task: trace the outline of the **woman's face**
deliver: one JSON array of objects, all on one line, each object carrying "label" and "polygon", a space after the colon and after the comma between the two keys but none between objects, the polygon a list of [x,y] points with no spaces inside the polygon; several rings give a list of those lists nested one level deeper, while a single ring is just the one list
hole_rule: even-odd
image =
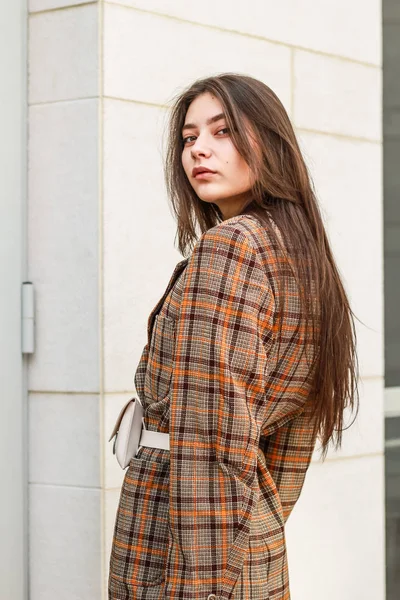
[{"label": "woman's face", "polygon": [[[224,220],[240,214],[245,205],[252,199],[249,193],[252,183],[251,172],[248,166],[233,144],[224,118],[212,119],[223,113],[223,107],[217,98],[207,91],[195,98],[188,108],[181,134],[183,139],[182,164],[188,179],[198,197],[205,202],[215,203],[221,211]],[[213,172],[205,175],[195,174],[192,170],[197,167],[205,167]]]}]

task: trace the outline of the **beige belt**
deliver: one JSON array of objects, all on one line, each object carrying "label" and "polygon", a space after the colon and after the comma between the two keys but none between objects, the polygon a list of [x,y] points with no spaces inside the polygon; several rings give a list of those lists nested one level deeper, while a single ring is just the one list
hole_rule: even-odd
[{"label": "beige belt", "polygon": [[165,433],[148,430],[144,429],[144,425],[142,422],[142,428],[140,437],[139,442],[139,446],[144,446],[163,449],[170,450],[169,439],[169,434]]}]

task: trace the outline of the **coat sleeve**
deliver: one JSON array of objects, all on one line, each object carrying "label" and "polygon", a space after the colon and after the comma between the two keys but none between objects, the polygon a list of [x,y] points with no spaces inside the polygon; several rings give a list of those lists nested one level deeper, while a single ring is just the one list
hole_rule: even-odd
[{"label": "coat sleeve", "polygon": [[284,419],[289,422],[283,424],[275,423],[273,427],[274,432],[262,439],[260,444],[264,453],[266,465],[276,487],[282,508],[285,525],[299,497],[304,484],[306,474],[311,461],[317,437],[313,424],[309,417],[311,405],[308,401],[300,412],[294,418]]},{"label": "coat sleeve", "polygon": [[256,472],[258,439],[257,412],[261,407],[264,394],[267,363],[266,333],[260,328],[260,310],[264,327],[272,327],[275,307],[272,293],[256,252],[241,229],[221,224],[203,234],[193,251],[188,263],[176,332],[173,370],[170,392],[170,482],[169,513],[170,541],[166,569],[165,597],[207,599],[209,594],[225,591],[228,595],[239,576],[248,547],[249,523],[253,507],[257,501],[257,485]]}]

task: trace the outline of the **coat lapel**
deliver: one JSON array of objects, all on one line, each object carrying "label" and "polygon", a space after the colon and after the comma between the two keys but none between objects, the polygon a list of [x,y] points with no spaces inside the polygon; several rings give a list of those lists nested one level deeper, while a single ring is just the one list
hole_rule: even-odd
[{"label": "coat lapel", "polygon": [[186,265],[189,259],[187,258],[178,263],[175,267],[169,282],[166,289],[164,293],[151,312],[148,319],[147,328],[148,345],[150,346],[151,335],[155,316],[162,305],[165,299],[169,292],[172,288],[176,280]]}]

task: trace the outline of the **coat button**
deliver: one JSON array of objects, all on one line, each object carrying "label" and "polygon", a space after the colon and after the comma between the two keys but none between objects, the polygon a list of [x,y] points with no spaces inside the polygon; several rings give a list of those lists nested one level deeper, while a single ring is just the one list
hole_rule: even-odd
[{"label": "coat button", "polygon": [[208,594],[207,600],[216,600],[216,598],[215,594],[210,594],[209,596]]}]

